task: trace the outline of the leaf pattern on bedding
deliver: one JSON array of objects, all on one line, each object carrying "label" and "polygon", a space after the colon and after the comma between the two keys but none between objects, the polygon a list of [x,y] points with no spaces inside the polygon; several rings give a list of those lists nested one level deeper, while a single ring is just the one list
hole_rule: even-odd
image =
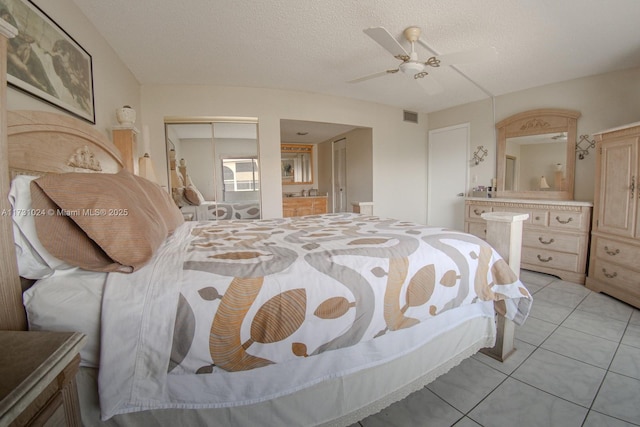
[{"label": "leaf pattern on bedding", "polygon": [[[410,222],[347,214],[330,214],[286,219],[263,220],[255,222],[224,221],[214,224],[204,222],[193,227],[183,269],[203,278],[208,277],[216,282],[200,282],[194,292],[201,301],[203,316],[209,310],[207,357],[202,354],[199,343],[193,343],[190,362],[181,365],[183,370],[201,373],[215,373],[217,368],[232,371],[247,370],[299,357],[305,357],[348,346],[418,324],[425,319],[477,300],[497,300],[530,295],[520,284],[515,292],[512,285],[517,279],[506,263],[483,241],[473,236],[451,230],[442,231]],[[197,322],[207,322],[206,317],[199,315]],[[175,334],[182,335],[177,325]]]},{"label": "leaf pattern on bedding", "polygon": [[445,273],[440,281],[440,284],[447,287],[451,287],[455,286],[457,282],[460,278],[460,275],[454,270],[450,270]]},{"label": "leaf pattern on bedding", "polygon": [[265,344],[281,341],[293,334],[305,320],[306,306],[306,289],[295,289],[276,295],[263,304],[255,315],[251,324],[251,338],[247,342],[243,343],[243,348],[247,349],[253,342],[257,342]]},{"label": "leaf pattern on bedding", "polygon": [[263,283],[263,277],[257,278],[234,278],[229,288],[225,293],[217,310],[211,328],[209,343],[210,353],[215,364],[227,370],[246,370],[268,365],[271,361],[248,354],[242,346],[240,334],[240,329],[242,322],[251,306]]},{"label": "leaf pattern on bedding", "polygon": [[178,302],[178,306],[174,329],[173,345],[171,351],[168,372],[170,372],[182,362],[189,352],[195,333],[195,327],[196,319],[193,310],[184,296],[180,294]]},{"label": "leaf pattern on bedding", "polygon": [[485,301],[494,300],[495,295],[492,289],[494,282],[488,283],[488,273],[490,269],[489,265],[492,255],[492,251],[490,247],[480,247],[479,255],[473,252],[469,255],[478,261],[474,283],[475,291],[479,299]]},{"label": "leaf pattern on bedding", "polygon": [[404,282],[406,280],[409,263],[407,258],[392,258],[390,261],[387,285],[385,295],[384,314],[387,325],[387,329],[391,331],[407,328],[419,323],[419,320],[407,317],[403,314],[406,310],[407,306],[400,308],[400,296]]},{"label": "leaf pattern on bedding", "polygon": [[491,270],[495,285],[507,285],[513,283],[517,280],[517,276],[515,274],[508,265],[504,259],[500,259],[492,265]]},{"label": "leaf pattern on bedding", "polygon": [[322,319],[335,319],[340,317],[347,313],[349,309],[355,306],[355,303],[349,302],[346,298],[342,297],[333,297],[326,300],[320,304],[314,312],[314,315]]},{"label": "leaf pattern on bedding", "polygon": [[426,304],[431,297],[435,289],[435,284],[436,280],[435,275],[435,266],[431,264],[420,269],[411,279],[407,288],[406,305],[400,310],[404,313],[410,307],[417,307]]}]

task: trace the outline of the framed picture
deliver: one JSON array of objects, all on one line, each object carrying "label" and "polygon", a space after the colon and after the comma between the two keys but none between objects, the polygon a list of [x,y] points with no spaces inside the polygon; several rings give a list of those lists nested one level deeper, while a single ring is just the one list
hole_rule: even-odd
[{"label": "framed picture", "polygon": [[0,17],[18,29],[18,35],[8,41],[7,64],[7,80],[9,85],[66,111],[95,125],[95,110],[92,71],[92,57],[77,42],[31,1],[23,0],[0,0]]}]

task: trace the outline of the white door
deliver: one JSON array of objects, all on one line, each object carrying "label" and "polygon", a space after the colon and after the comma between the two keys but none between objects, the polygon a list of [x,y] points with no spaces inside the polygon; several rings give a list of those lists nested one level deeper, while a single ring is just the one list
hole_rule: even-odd
[{"label": "white door", "polygon": [[341,138],[343,139],[333,142],[333,197],[333,212],[348,212],[347,199],[346,166],[346,138]]},{"label": "white door", "polygon": [[469,154],[469,143],[470,125],[466,124],[458,125],[429,131],[428,164],[428,214],[427,221],[428,225],[444,227],[464,231],[464,198],[466,194]]}]

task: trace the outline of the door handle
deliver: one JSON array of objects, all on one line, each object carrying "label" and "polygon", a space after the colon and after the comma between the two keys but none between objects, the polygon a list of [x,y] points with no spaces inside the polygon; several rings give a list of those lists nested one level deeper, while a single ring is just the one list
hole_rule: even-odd
[{"label": "door handle", "polygon": [[464,195],[464,193],[462,192],[460,193],[458,193],[457,196],[459,197],[463,197]]}]

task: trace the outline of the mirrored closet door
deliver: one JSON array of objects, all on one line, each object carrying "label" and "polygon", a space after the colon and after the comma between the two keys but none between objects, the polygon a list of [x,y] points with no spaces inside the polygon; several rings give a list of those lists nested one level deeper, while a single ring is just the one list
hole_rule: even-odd
[{"label": "mirrored closet door", "polygon": [[204,220],[229,219],[255,219],[261,217],[260,168],[257,132],[257,119],[247,118],[217,118],[169,118],[165,120],[168,173],[174,199],[185,215],[185,219]]}]

